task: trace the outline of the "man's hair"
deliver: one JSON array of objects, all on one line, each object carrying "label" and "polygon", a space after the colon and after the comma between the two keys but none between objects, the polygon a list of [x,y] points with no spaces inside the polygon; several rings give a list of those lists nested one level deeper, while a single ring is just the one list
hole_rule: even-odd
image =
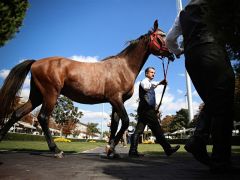
[{"label": "man's hair", "polygon": [[145,76],[147,74],[150,69],[156,70],[155,69],[154,67],[147,67],[145,70]]}]

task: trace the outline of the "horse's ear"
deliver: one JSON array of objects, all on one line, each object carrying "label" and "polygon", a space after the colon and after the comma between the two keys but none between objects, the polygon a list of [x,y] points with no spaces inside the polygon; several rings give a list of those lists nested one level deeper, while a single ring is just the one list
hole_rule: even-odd
[{"label": "horse's ear", "polygon": [[154,23],[154,27],[153,31],[156,31],[158,28],[158,20],[156,19]]}]

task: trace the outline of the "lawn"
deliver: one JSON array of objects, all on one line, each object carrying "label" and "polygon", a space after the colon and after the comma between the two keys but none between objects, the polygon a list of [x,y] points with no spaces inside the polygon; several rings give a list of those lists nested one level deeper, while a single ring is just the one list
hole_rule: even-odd
[{"label": "lawn", "polygon": [[[42,141],[3,141],[1,142],[0,143],[0,150],[23,151],[49,151],[48,147],[46,142]],[[82,152],[86,150],[92,149],[100,146],[101,147],[105,147],[106,143],[96,142],[73,142],[67,143],[61,142],[57,142],[58,147],[65,152]],[[162,147],[158,144],[139,144],[138,150],[143,153],[150,154],[156,154],[163,153],[163,151]],[[240,146],[232,146],[232,152],[238,154],[240,154]],[[183,145],[181,145],[181,147],[178,152],[182,152],[182,153],[186,152],[183,147]],[[211,152],[212,146],[207,146],[208,153],[209,152]],[[129,149],[129,144],[128,147]]]},{"label": "lawn", "polygon": [[[143,153],[150,154],[159,154],[163,153],[163,151],[162,147],[158,144],[139,144],[139,146],[138,151]],[[239,154],[240,156],[240,146],[232,146],[232,153],[237,154]],[[180,150],[179,148],[178,153],[184,153],[187,151],[184,149],[184,145],[181,145]],[[207,150],[210,154],[212,150],[212,145],[209,145],[207,146]],[[172,146],[174,146],[173,144]]]},{"label": "lawn", "polygon": [[[1,142],[0,143],[0,150],[23,151],[49,151],[47,144],[45,141],[3,141]],[[69,142],[71,143],[65,142],[58,142],[56,143],[59,148],[65,152],[82,152],[86,150],[92,149],[101,146],[105,146],[106,144],[107,143],[93,142]]]}]

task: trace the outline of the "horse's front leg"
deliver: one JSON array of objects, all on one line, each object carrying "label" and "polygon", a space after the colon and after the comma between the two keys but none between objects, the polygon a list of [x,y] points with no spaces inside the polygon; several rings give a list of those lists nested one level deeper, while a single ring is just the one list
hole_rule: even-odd
[{"label": "horse's front leg", "polygon": [[[122,125],[116,136],[114,138],[110,139],[110,144],[109,142],[110,147],[110,151],[108,152],[108,156],[112,153],[114,152],[115,148],[116,145],[118,144],[124,133],[127,129],[129,125],[129,118],[126,110],[124,106],[122,101],[115,101],[111,102],[112,105],[116,111],[119,118],[120,116],[121,122],[122,120]],[[117,131],[113,132],[116,133],[116,132]]]}]

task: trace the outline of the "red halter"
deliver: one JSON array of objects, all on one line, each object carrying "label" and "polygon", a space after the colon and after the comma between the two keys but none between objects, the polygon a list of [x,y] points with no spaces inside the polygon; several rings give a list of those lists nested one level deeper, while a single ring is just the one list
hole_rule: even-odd
[{"label": "red halter", "polygon": [[166,46],[165,40],[163,38],[159,33],[155,31],[156,32],[151,33],[150,36],[150,41],[149,45],[150,49],[154,48],[154,45],[158,50],[159,51],[169,51],[167,47]]}]

